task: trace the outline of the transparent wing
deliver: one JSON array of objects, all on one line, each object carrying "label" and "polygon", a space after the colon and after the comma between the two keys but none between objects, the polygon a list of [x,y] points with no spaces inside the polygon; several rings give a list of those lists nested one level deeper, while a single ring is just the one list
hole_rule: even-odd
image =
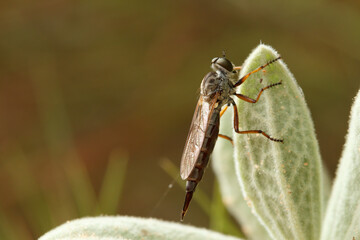
[{"label": "transparent wing", "polygon": [[199,99],[194,113],[194,114],[184,149],[181,161],[180,172],[182,179],[186,179],[190,174],[194,167],[201,150],[209,120],[213,112],[218,97],[217,93],[214,98],[212,98],[210,102],[205,101],[201,95]]}]

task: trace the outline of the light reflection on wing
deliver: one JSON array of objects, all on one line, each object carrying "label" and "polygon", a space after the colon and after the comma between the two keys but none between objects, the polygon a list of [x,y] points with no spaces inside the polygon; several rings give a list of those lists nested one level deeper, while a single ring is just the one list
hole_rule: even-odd
[{"label": "light reflection on wing", "polygon": [[214,98],[209,102],[205,101],[201,95],[199,99],[194,113],[194,114],[183,153],[181,161],[180,172],[182,179],[186,179],[190,174],[193,169],[197,159],[200,153],[201,149],[205,136],[206,130],[208,126],[208,123],[214,108],[217,100],[218,94],[216,94]]}]

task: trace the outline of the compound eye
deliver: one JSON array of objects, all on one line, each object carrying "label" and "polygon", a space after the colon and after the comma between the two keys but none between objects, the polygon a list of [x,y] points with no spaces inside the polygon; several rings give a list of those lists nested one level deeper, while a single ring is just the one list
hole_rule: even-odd
[{"label": "compound eye", "polygon": [[224,68],[230,72],[234,71],[233,70],[233,66],[231,62],[227,59],[224,57],[220,58],[218,58],[216,62],[216,64],[217,64]]},{"label": "compound eye", "polygon": [[212,64],[216,63],[216,62],[219,58],[220,57],[217,57],[213,58],[211,62]]}]

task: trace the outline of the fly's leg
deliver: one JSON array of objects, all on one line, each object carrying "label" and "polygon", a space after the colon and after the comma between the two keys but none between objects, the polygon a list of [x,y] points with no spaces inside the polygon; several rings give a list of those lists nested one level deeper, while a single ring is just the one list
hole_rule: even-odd
[{"label": "fly's leg", "polygon": [[228,107],[228,105],[227,105],[221,110],[220,115],[221,118],[223,114],[224,114]]},{"label": "fly's leg", "polygon": [[242,68],[242,66],[236,66],[232,69],[237,70],[241,70]]},{"label": "fly's leg", "polygon": [[280,59],[282,58],[280,56],[276,58],[261,66],[247,74],[237,81],[234,86],[236,87],[240,85],[252,74],[257,72],[261,70],[267,66],[279,60]]},{"label": "fly's leg", "polygon": [[227,140],[231,142],[232,146],[233,144],[234,146],[232,138],[222,134],[218,134],[218,137],[220,137]]},{"label": "fly's leg", "polygon": [[261,130],[246,130],[244,131],[236,131],[237,133],[242,134],[259,134],[259,133],[263,135],[267,138],[272,141],[279,142],[283,143],[285,141],[282,139],[278,139],[270,137],[268,134]]},{"label": "fly's leg", "polygon": [[[233,145],[233,141],[232,138],[222,134],[218,134],[218,137],[220,137],[227,140],[231,142],[232,146]],[[221,110],[220,115],[221,118],[222,116],[228,108],[228,105],[227,105]]]},{"label": "fly's leg", "polygon": [[234,101],[232,101],[233,108],[234,112],[234,128],[236,133],[241,134],[261,134],[267,138],[272,141],[278,142],[282,142],[283,144],[284,140],[282,139],[278,139],[270,137],[267,133],[261,130],[251,130],[239,131],[239,127],[238,112],[237,107]]},{"label": "fly's leg", "polygon": [[250,103],[256,103],[259,99],[264,90],[265,90],[272,87],[283,84],[281,80],[280,82],[269,85],[261,89],[256,99],[253,99],[247,96],[240,94],[235,93],[234,95],[243,100]]}]

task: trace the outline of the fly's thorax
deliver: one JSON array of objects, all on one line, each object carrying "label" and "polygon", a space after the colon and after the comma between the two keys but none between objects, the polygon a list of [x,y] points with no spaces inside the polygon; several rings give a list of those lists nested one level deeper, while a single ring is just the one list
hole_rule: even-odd
[{"label": "fly's thorax", "polygon": [[209,98],[215,94],[219,89],[219,87],[221,83],[221,79],[216,72],[209,72],[203,79],[201,84],[200,93],[205,97],[209,97]]},{"label": "fly's thorax", "polygon": [[220,100],[225,100],[235,93],[235,91],[233,83],[231,80],[231,77],[232,79],[234,75],[233,74],[225,73],[221,71],[218,71],[217,73],[221,78],[222,80],[220,84],[219,85],[219,90],[221,93],[219,99]]},{"label": "fly's thorax", "polygon": [[221,71],[217,71],[215,72],[209,72],[203,79],[201,85],[200,93],[206,98],[210,98],[216,94],[217,92],[221,92],[220,97],[222,98],[226,98],[231,95],[233,94],[234,90],[233,84],[229,78],[227,74],[226,74]]}]

